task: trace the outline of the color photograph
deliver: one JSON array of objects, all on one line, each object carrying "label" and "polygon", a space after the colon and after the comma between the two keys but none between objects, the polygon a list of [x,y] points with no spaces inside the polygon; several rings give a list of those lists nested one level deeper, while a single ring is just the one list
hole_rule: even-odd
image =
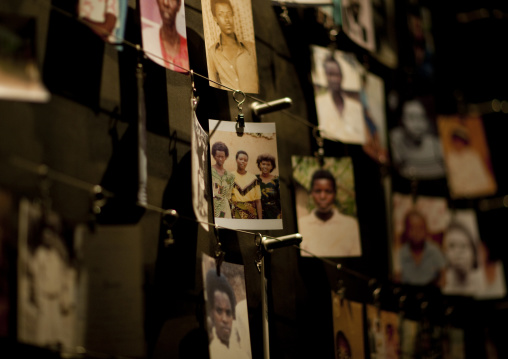
[{"label": "color photograph", "polygon": [[359,99],[359,93],[361,89],[361,73],[363,69],[356,59],[353,54],[347,53],[337,50],[332,52],[327,48],[313,45],[311,47],[313,64],[311,73],[313,82],[316,108],[320,134],[323,138],[348,143],[365,144],[365,128],[362,105]]},{"label": "color photograph", "polygon": [[178,72],[187,73],[189,69],[189,62],[186,31],[185,8],[183,0],[140,0],[141,21],[143,50],[148,57],[156,63],[170,70]]},{"label": "color photograph", "polygon": [[252,359],[250,338],[248,310],[245,281],[244,265],[222,262],[220,269],[220,275],[218,275],[215,259],[203,253],[202,258],[202,267],[207,326],[209,338],[209,349],[210,359]]},{"label": "color photograph", "polygon": [[106,41],[112,44],[121,44],[124,39],[125,26],[127,13],[128,0],[80,0],[78,10],[79,14],[78,15],[94,32]]},{"label": "color photograph", "polygon": [[357,257],[362,255],[359,227],[356,212],[356,206],[353,167],[351,158],[347,157],[339,158],[324,158],[324,167],[320,166],[318,160],[314,157],[306,157],[292,156],[293,177],[295,184],[296,212],[299,232],[303,238],[300,247],[302,256],[339,257]]},{"label": "color photograph", "polygon": [[477,117],[473,117],[461,118],[458,116],[438,116],[438,127],[443,148],[448,183],[451,198],[470,198],[493,195],[497,190],[497,185],[493,173],[489,150],[484,131],[482,119]]},{"label": "color photograph", "polygon": [[276,132],[274,123],[245,123],[245,128],[240,137],[236,130],[236,122],[226,121],[209,120],[209,134],[214,213],[215,224],[225,228],[238,229],[283,229],[282,218],[278,162]]},{"label": "color photograph", "polygon": [[259,84],[252,9],[250,0],[201,0],[203,19],[203,24],[208,71],[209,82],[210,86],[224,90],[238,90],[248,93],[258,94]]},{"label": "color photograph", "polygon": [[370,359],[397,359],[401,358],[400,353],[399,318],[398,313],[381,310],[377,307],[373,305],[367,305],[366,308],[368,328],[367,329],[367,333],[369,340]]},{"label": "color photograph", "polygon": [[332,291],[333,322],[335,355],[336,359],[348,358],[353,359],[365,359],[363,335],[363,304],[361,303],[339,298],[341,297],[337,292]]}]

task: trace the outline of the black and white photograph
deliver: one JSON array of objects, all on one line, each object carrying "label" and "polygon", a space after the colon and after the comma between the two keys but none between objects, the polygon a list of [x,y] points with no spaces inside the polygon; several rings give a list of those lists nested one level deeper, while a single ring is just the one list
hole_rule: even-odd
[{"label": "black and white photograph", "polygon": [[203,253],[202,257],[202,267],[206,315],[206,322],[209,338],[209,349],[210,359],[252,359],[249,325],[249,321],[245,280],[244,266],[238,264],[223,262],[220,267],[220,275],[218,275],[215,259]]},{"label": "black and white photograph", "polygon": [[183,73],[187,73],[189,69],[189,61],[186,30],[185,9],[184,0],[141,0],[140,3],[142,34],[143,49],[148,57],[156,63],[170,70]]},{"label": "black and white photograph", "polygon": [[337,158],[325,157],[322,168],[317,159],[313,157],[292,156],[293,177],[295,184],[296,212],[299,232],[303,237],[300,246],[302,256],[309,256],[314,255],[322,257],[359,257],[362,253],[359,227],[356,210],[356,198],[354,182],[353,165],[350,157]]},{"label": "black and white photograph", "polygon": [[436,122],[433,99],[428,97],[410,99],[402,103],[400,114],[400,121],[398,125],[390,130],[389,136],[390,140],[392,159],[392,164],[401,176],[410,179],[425,180],[436,179],[445,177],[445,168],[441,142],[437,133]]},{"label": "black and white photograph", "polygon": [[28,344],[72,349],[76,348],[77,326],[77,302],[78,272],[72,258],[72,250],[73,234],[66,233],[68,238],[64,238],[64,230],[61,217],[38,204],[23,198],[20,202],[19,215],[18,291],[18,340]]},{"label": "black and white photograph", "polygon": [[311,45],[313,59],[312,78],[314,89],[315,101],[320,134],[325,139],[350,143],[361,144],[365,143],[365,126],[363,116],[363,109],[359,97],[361,89],[361,66],[352,54],[336,50],[332,52],[327,48]]},{"label": "black and white photograph", "polygon": [[192,151],[192,188],[193,208],[197,219],[203,228],[208,231],[208,209],[209,205],[208,180],[208,135],[201,126],[193,109],[192,112],[192,135],[191,139]]},{"label": "black and white photograph", "polygon": [[240,137],[236,129],[236,122],[226,121],[209,120],[209,133],[212,187],[215,224],[225,228],[238,229],[283,229],[282,216],[279,173],[277,149],[276,131],[274,123],[245,123],[244,131]]},{"label": "black and white photograph", "polygon": [[208,72],[210,86],[224,90],[238,90],[248,93],[258,93],[259,85],[255,39],[251,1],[247,0],[201,0]]},{"label": "black and white photograph", "polygon": [[360,46],[370,51],[375,51],[375,39],[372,6],[370,0],[341,0],[342,20],[343,29],[350,39]]},{"label": "black and white photograph", "polygon": [[38,103],[50,101],[50,94],[42,82],[40,72],[36,60],[36,22],[35,18],[25,16],[0,13],[0,24],[2,24],[2,40],[3,44],[0,48],[0,99],[8,100],[34,102]]}]

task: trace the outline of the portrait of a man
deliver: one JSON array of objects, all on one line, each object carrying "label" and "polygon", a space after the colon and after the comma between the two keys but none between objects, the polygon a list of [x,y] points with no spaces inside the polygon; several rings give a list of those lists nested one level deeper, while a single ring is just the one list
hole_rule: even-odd
[{"label": "portrait of a man", "polygon": [[251,4],[250,0],[235,3],[230,0],[202,0],[204,29],[205,33],[205,43],[207,47],[207,53],[208,75],[211,80],[210,86],[226,90],[228,89],[240,90],[247,93],[258,93],[258,77],[256,51],[255,47]]},{"label": "portrait of a man", "polygon": [[317,46],[312,46],[314,67],[312,73],[312,78],[315,90],[315,100],[317,117],[321,136],[326,139],[348,143],[364,144],[366,140],[365,128],[362,105],[359,99],[359,94],[361,90],[360,64],[354,61],[351,55],[337,50],[331,53],[329,49]]},{"label": "portrait of a man", "polygon": [[202,268],[203,270],[209,340],[209,351],[211,359],[221,359],[225,358],[238,359],[252,359],[249,330],[244,273],[243,266],[225,262],[221,266],[221,272],[218,276],[215,260],[211,257],[203,254]]},{"label": "portrait of a man", "polygon": [[156,63],[168,69],[179,72],[187,72],[189,65],[188,51],[186,35],[185,18],[183,0],[140,0],[141,11],[142,31],[143,47],[147,56]]}]

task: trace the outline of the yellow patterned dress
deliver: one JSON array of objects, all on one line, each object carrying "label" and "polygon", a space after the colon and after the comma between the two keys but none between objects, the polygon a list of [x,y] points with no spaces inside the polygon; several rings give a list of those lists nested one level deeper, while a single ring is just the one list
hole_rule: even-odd
[{"label": "yellow patterned dress", "polygon": [[256,205],[256,200],[261,200],[261,191],[258,179],[254,174],[250,173],[241,174],[236,171],[234,172],[235,180],[231,198],[232,206],[232,217],[238,219],[258,219],[258,215]]}]

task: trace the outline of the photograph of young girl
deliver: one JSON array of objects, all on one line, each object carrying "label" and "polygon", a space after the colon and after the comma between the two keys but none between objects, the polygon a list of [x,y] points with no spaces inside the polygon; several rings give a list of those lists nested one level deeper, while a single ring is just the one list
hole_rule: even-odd
[{"label": "photograph of young girl", "polygon": [[236,122],[226,121],[209,120],[211,169],[214,213],[215,223],[220,226],[233,229],[282,229],[282,217],[280,193],[276,136],[274,123],[246,123],[242,136],[237,135]]}]

